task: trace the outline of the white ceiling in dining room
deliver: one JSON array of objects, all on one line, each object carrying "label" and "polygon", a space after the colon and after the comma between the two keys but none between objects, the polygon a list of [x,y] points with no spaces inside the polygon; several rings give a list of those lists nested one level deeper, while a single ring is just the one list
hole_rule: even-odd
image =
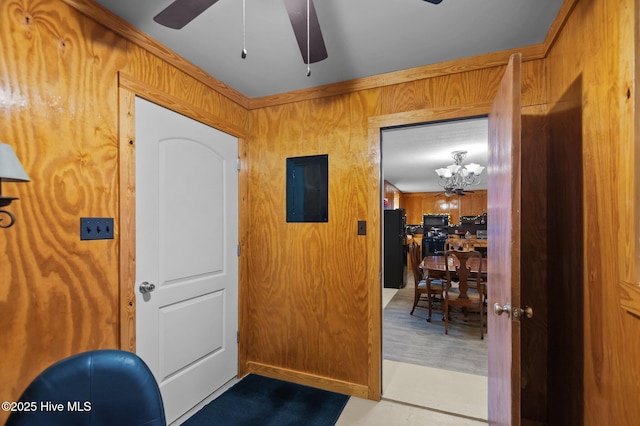
[{"label": "white ceiling in dining room", "polygon": [[[426,192],[438,192],[443,190],[438,181],[438,177],[435,170],[454,163],[451,152],[464,150],[468,152],[463,164],[476,163],[487,167],[488,117],[480,117],[461,120],[456,120],[393,128],[383,129],[381,147],[383,177],[401,191],[405,193]],[[481,181],[478,186],[468,187],[469,190],[478,189],[487,189],[487,169],[481,173]]]}]

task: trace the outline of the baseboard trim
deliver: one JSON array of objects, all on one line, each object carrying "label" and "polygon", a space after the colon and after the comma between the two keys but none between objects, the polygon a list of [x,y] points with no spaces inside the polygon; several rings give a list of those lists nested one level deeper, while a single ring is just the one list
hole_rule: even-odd
[{"label": "baseboard trim", "polygon": [[343,381],[288,369],[268,365],[254,362],[247,362],[246,374],[253,373],[272,378],[291,382],[326,390],[367,399],[369,395],[369,390],[367,386]]}]

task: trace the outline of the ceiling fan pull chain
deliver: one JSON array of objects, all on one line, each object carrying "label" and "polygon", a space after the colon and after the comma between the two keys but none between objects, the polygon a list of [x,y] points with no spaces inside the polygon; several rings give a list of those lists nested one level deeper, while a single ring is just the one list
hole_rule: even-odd
[{"label": "ceiling fan pull chain", "polygon": [[306,19],[307,17],[307,71],[306,75],[308,78],[311,74],[310,63],[310,9],[309,11],[310,4],[310,0],[307,0],[307,11],[306,9],[307,14]]},{"label": "ceiling fan pull chain", "polygon": [[247,55],[246,46],[246,0],[243,0],[242,5],[242,17],[243,21],[242,28],[243,33],[242,35],[243,39],[242,44],[243,46],[241,56],[242,59],[245,59]]}]

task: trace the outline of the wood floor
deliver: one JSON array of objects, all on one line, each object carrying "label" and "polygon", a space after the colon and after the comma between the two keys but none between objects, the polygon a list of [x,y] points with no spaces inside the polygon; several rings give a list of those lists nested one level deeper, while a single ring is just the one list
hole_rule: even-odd
[{"label": "wood floor", "polygon": [[449,335],[444,335],[444,324],[440,310],[434,311],[431,322],[426,321],[428,314],[426,308],[417,307],[413,315],[410,315],[414,297],[413,279],[410,274],[407,287],[398,290],[384,308],[383,313],[383,359],[423,366],[477,375],[487,376],[488,354],[488,344],[491,336],[485,335],[484,340],[480,339],[479,323],[475,321],[467,322],[459,320],[449,321]]}]

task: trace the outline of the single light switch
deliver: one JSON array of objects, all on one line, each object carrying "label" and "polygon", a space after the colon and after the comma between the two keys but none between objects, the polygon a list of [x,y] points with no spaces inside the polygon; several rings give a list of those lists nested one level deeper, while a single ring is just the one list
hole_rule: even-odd
[{"label": "single light switch", "polygon": [[358,221],[358,229],[357,234],[360,235],[366,235],[366,221],[362,220],[363,221]]}]

